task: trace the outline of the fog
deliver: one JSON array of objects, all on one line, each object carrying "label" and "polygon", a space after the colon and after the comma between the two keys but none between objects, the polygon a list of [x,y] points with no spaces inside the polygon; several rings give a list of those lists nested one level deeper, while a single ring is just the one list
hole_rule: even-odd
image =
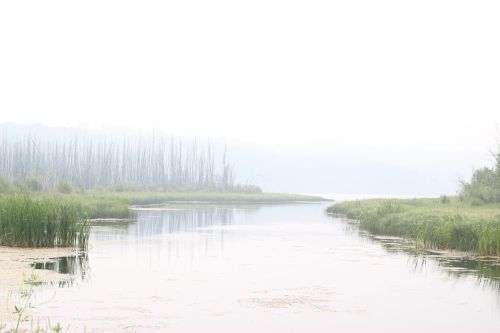
[{"label": "fog", "polygon": [[242,3],[226,1],[140,2],[131,1],[41,2],[1,2],[0,10],[0,123],[37,124],[59,127],[99,129],[103,131],[152,131],[188,137],[209,137],[220,147],[227,145],[239,181],[259,184],[267,191],[436,195],[456,192],[460,179],[469,177],[473,169],[490,163],[489,150],[494,148],[500,122],[500,34],[500,5],[495,1],[422,1],[414,2],[386,1],[360,1],[343,2],[321,1],[257,1]]}]

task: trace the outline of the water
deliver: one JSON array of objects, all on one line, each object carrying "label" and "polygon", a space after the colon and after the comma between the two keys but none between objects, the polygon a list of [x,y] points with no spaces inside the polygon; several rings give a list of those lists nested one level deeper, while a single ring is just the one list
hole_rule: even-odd
[{"label": "water", "polygon": [[137,221],[119,223],[107,222],[92,226],[90,248],[87,255],[65,261],[70,283],[44,286],[37,294],[37,300],[53,299],[33,310],[37,316],[70,325],[70,331],[125,332],[289,332],[493,332],[500,331],[500,294],[498,261],[479,262],[465,258],[450,257],[431,252],[415,254],[411,246],[392,239],[377,239],[359,232],[356,226],[325,214],[326,204],[296,204],[292,205],[254,206],[175,205],[137,212]]}]

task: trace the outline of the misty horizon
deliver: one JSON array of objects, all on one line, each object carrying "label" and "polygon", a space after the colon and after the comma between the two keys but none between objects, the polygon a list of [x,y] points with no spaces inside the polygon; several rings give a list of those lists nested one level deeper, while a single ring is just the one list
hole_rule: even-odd
[{"label": "misty horizon", "polygon": [[[356,145],[351,146],[320,143],[315,144],[291,145],[282,144],[268,145],[211,137],[204,138],[186,135],[181,137],[188,141],[196,139],[201,142],[211,142],[219,153],[227,148],[229,162],[234,166],[237,183],[256,185],[269,192],[308,193],[325,193],[389,196],[438,196],[444,194],[453,195],[459,191],[461,181],[468,180],[474,170],[492,164],[492,157],[489,150],[485,147],[479,152],[454,150],[392,147],[383,147]],[[53,127],[41,124],[26,125],[22,124],[0,124],[0,130],[20,137],[31,134],[39,138],[56,137],[68,139],[75,135],[115,138],[155,135],[176,136],[172,133],[137,129],[114,128],[102,129],[62,127]]]}]

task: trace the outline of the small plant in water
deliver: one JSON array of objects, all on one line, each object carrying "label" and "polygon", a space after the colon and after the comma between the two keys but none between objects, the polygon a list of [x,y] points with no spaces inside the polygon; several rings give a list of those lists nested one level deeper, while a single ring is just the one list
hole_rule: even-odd
[{"label": "small plant in water", "polygon": [[[35,274],[32,273],[23,279],[23,284],[19,292],[19,299],[16,305],[13,306],[13,314],[15,319],[11,328],[9,328],[7,324],[0,324],[0,333],[60,333],[64,331],[62,326],[58,323],[54,325],[51,324],[50,319],[45,326],[41,326],[39,322],[35,323],[32,317],[29,313],[29,310],[46,303],[51,300],[41,303],[33,304],[34,287],[42,282],[39,279]],[[25,327],[29,325],[29,329]]]}]

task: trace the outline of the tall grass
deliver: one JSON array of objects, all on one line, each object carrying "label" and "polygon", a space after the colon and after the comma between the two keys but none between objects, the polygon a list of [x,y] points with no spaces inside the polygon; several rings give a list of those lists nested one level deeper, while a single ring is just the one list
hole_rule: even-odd
[{"label": "tall grass", "polygon": [[35,197],[25,194],[16,194],[0,198],[0,245],[19,247],[64,247],[73,246],[86,247],[88,240],[89,232],[89,228],[84,217],[84,213],[80,205],[72,201],[66,200]]},{"label": "tall grass", "polygon": [[328,208],[328,212],[346,215],[347,217],[360,220],[360,228],[376,234],[396,236],[412,239],[427,247],[449,249],[465,251],[482,255],[500,256],[500,204],[477,207],[471,206],[452,198],[450,202],[443,203],[438,199],[388,200],[368,200],[338,203]]}]

